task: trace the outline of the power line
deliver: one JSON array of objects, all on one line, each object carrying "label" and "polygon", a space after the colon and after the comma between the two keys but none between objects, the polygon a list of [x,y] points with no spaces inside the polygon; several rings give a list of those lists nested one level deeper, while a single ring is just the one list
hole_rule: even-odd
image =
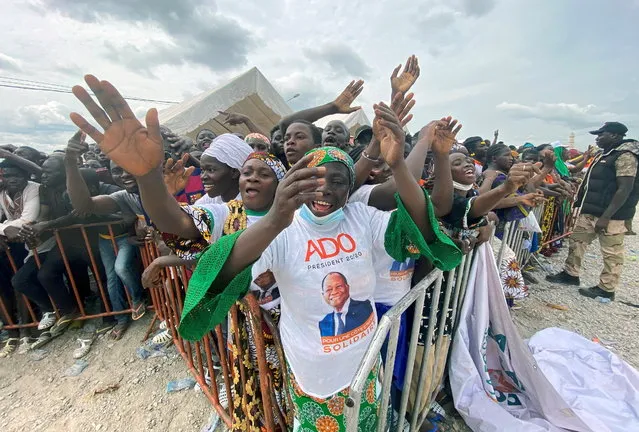
[{"label": "power line", "polygon": [[64,89],[68,89],[70,87],[65,85],[32,80],[28,80],[19,78],[3,76],[0,76],[0,80],[22,84],[27,84],[31,85],[35,84],[40,85],[51,87],[55,87]]},{"label": "power line", "polygon": [[[5,77],[0,77],[0,87],[35,91],[39,91],[72,94],[71,88],[58,84],[53,84],[35,81],[18,79]],[[123,96],[124,99],[145,102],[165,104],[176,104],[180,102],[134,97],[129,97]],[[21,80],[25,83],[20,83]]]}]

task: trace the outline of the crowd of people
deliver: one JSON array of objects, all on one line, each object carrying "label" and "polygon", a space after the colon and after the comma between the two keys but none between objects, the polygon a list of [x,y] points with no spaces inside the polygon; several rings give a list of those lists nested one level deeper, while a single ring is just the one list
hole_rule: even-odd
[{"label": "crowd of people", "polygon": [[[283,413],[290,413],[295,430],[344,431],[344,405],[348,387],[371,340],[379,319],[434,267],[450,272],[477,244],[503,239],[505,225],[516,220],[525,232],[525,248],[549,256],[557,252],[576,207],[582,210],[576,219],[565,269],[547,280],[579,286],[579,269],[587,246],[598,235],[605,264],[599,285],[579,290],[584,297],[614,299],[623,263],[623,241],[639,197],[637,182],[638,142],[624,138],[628,128],[613,121],[594,131],[597,146],[582,153],[558,143],[506,145],[495,131],[491,140],[476,136],[457,141],[461,124],[450,116],[432,121],[412,136],[405,132],[416,99],[409,91],[419,76],[419,63],[414,56],[392,72],[390,102],[374,104],[374,124],[351,131],[342,121],[332,120],[322,130],[312,123],[328,115],[355,112],[354,101],[363,90],[363,81],[352,81],[334,101],[290,115],[266,132],[245,115],[222,111],[229,129],[241,123],[251,132],[247,135],[198,130],[194,140],[160,125],[156,109],[149,110],[143,126],[114,86],[89,74],[85,80],[94,97],[79,85],[72,89],[100,129],[75,112],[70,118],[80,129],[62,150],[46,155],[30,147],[1,146],[2,169],[0,243],[6,252],[0,256],[1,317],[4,324],[38,322],[37,327],[11,326],[0,357],[39,348],[64,332],[85,310],[124,312],[103,319],[96,333],[107,333],[116,340],[147,311],[147,288],[162,289],[163,268],[186,265],[189,279],[180,281],[187,291],[178,332],[187,340],[198,340],[220,323],[225,325],[229,307],[249,291],[278,326],[285,358],[267,357],[275,376],[273,387],[291,389],[292,407],[283,396],[276,399]],[[516,308],[535,280],[506,244],[500,268],[505,300]],[[378,420],[380,362],[370,373],[358,420],[362,430],[373,430]],[[145,269],[141,265],[140,244],[154,241],[163,253]],[[234,416],[234,430],[259,430],[259,415],[249,419],[237,412]],[[408,349],[409,320],[402,316],[398,360]],[[393,370],[394,389],[401,393],[404,365],[400,359]],[[156,341],[171,342],[176,328],[165,323]],[[75,357],[87,354],[94,336],[81,339]],[[89,273],[98,285],[105,286],[108,296],[102,302]],[[542,220],[537,220],[531,209],[544,207]]]}]

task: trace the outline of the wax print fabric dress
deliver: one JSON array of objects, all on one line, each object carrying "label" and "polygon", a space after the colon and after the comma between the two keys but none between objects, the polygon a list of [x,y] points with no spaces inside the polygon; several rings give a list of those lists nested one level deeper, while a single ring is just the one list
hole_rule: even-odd
[{"label": "wax print fabric dress", "polygon": [[[232,360],[232,373],[233,425],[231,431],[260,431],[260,424],[264,415],[260,410],[259,373],[253,331],[246,317],[248,312],[242,304],[238,304],[239,309],[237,334],[235,327],[229,321],[228,346]],[[234,200],[223,204],[182,205],[182,209],[191,217],[202,237],[197,240],[184,239],[168,234],[164,234],[164,240],[177,255],[184,259],[196,259],[210,244],[214,243],[224,236],[235,233],[258,221],[267,212],[255,212],[245,208],[241,200]],[[277,423],[292,423],[292,411],[285,392],[281,363],[274,341],[274,336],[266,323],[261,320],[262,332],[265,348],[265,354],[270,375],[270,380],[277,404],[274,408],[274,417]],[[267,270],[261,274],[257,275],[251,284],[249,291],[254,295],[260,306],[270,317],[273,323],[277,326],[280,315],[280,296],[278,287],[271,271]],[[239,378],[244,375],[244,384]]]}]

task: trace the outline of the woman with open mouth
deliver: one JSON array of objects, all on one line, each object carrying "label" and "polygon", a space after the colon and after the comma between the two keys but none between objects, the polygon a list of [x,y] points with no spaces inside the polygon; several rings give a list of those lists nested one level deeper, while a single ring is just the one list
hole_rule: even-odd
[{"label": "woman with open mouth", "polygon": [[210,204],[223,204],[235,199],[240,200],[238,180],[240,175],[239,171],[248,156],[253,150],[245,141],[232,134],[222,134],[214,139],[203,153],[200,159],[200,177],[206,194],[196,201],[197,205]]},{"label": "woman with open mouth", "polygon": [[[345,426],[344,410],[348,389],[356,370],[370,343],[377,324],[373,296],[376,284],[374,255],[385,252],[398,261],[424,256],[440,269],[449,270],[460,264],[461,253],[439,229],[428,194],[421,189],[407,168],[403,156],[404,134],[396,115],[386,104],[375,105],[374,131],[381,144],[381,153],[393,172],[399,194],[398,209],[391,214],[358,203],[346,204],[355,181],[353,162],[345,152],[331,147],[315,149],[296,163],[278,185],[273,202],[267,214],[244,230],[222,237],[202,254],[190,282],[179,332],[187,340],[198,340],[225,319],[231,305],[248,291],[251,280],[270,269],[274,275],[281,295],[280,332],[289,373],[287,379],[295,410],[294,429],[343,430]],[[77,113],[70,114],[72,121],[98,142],[103,151],[137,178],[144,206],[159,229],[195,241],[202,233],[165,190],[159,168],[164,158],[157,111],[151,108],[146,117],[146,128],[142,126],[118,91],[109,83],[88,75],[85,80],[102,105],[98,106],[83,88],[77,86],[72,90],[106,132],[101,133]],[[375,430],[381,389],[378,363],[370,372],[358,422],[362,430]],[[184,221],[178,226],[173,222],[177,219]]]}]

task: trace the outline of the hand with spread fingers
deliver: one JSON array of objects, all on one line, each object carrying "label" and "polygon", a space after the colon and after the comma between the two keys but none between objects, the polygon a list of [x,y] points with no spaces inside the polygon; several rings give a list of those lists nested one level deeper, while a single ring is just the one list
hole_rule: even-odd
[{"label": "hand with spread fingers", "polygon": [[456,141],[457,135],[463,126],[457,122],[459,120],[453,119],[450,115],[433,124],[432,139],[430,147],[433,152],[435,153],[448,155]]},{"label": "hand with spread fingers", "polygon": [[323,193],[319,190],[325,183],[324,177],[326,170],[324,166],[310,168],[306,166],[313,160],[313,155],[310,154],[305,156],[300,160],[288,171],[283,179],[278,185],[272,206],[269,215],[283,228],[289,227],[293,220],[294,212],[304,203],[310,200],[317,200],[323,198]]},{"label": "hand with spread fingers", "polygon": [[85,81],[97,99],[99,106],[82,86],[74,86],[72,90],[75,96],[82,102],[94,119],[104,131],[104,134],[90,124],[84,117],[77,113],[71,113],[70,117],[73,123],[93,139],[107,156],[126,171],[137,177],[143,176],[153,170],[159,168],[164,160],[163,142],[160,130],[157,110],[153,108],[146,113],[146,128],[140,123],[127,103],[115,87],[107,81],[101,81],[92,75],[85,75]]},{"label": "hand with spread fingers", "polygon": [[180,160],[175,161],[170,157],[166,162],[163,171],[163,176],[164,182],[167,187],[168,191],[171,195],[175,195],[184,189],[188,182],[189,178],[195,170],[195,167],[191,167],[185,168],[185,164],[189,161],[190,156],[187,152]]},{"label": "hand with spread fingers", "polygon": [[394,111],[398,118],[402,127],[404,127],[412,120],[413,116],[412,114],[409,114],[416,102],[413,98],[415,93],[410,93],[405,96],[401,92],[396,94],[393,98],[391,105],[391,109]]},{"label": "hand with spread fingers", "polygon": [[405,93],[413,86],[420,74],[420,70],[417,56],[413,55],[408,58],[401,75],[399,72],[401,68],[401,64],[396,67],[393,72],[390,78],[391,82],[392,93],[393,97],[396,93]]},{"label": "hand with spread fingers", "polygon": [[380,103],[374,105],[375,118],[373,122],[373,132],[375,136],[380,143],[380,149],[382,157],[391,169],[404,161],[404,144],[405,134],[398,118],[391,108],[381,101]]},{"label": "hand with spread fingers", "polygon": [[333,104],[335,107],[338,113],[349,114],[361,109],[361,106],[351,107],[356,98],[360,95],[363,90],[364,81],[362,80],[355,81],[353,80],[347,86],[338,97],[334,100]]}]

